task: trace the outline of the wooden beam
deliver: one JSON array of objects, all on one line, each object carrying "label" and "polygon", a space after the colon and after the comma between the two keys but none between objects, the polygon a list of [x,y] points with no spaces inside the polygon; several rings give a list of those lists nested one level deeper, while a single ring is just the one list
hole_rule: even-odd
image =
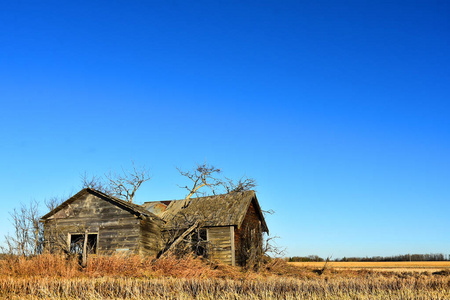
[{"label": "wooden beam", "polygon": [[234,226],[230,226],[230,233],[231,251],[231,265],[234,266],[235,266],[235,239]]}]

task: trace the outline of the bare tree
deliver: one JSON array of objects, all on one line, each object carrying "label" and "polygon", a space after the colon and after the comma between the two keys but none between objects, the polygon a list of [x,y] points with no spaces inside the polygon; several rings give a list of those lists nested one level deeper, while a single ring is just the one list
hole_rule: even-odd
[{"label": "bare tree", "polygon": [[192,186],[188,186],[188,185],[181,187],[186,189],[189,192],[185,199],[188,199],[195,194],[198,195],[198,190],[204,187],[208,187],[214,195],[216,187],[221,185],[222,181],[216,176],[221,173],[221,170],[209,164],[205,163],[201,165],[197,164],[192,171],[186,171],[188,172],[183,171],[178,168],[177,169],[181,175],[187,177],[192,181]]},{"label": "bare tree", "polygon": [[151,179],[149,171],[146,167],[137,167],[132,161],[132,170],[129,171],[122,168],[122,173],[108,172],[110,173],[104,175],[104,179],[99,176],[88,177],[86,173],[81,177],[83,188],[89,188],[94,189],[109,195],[117,197],[132,203],[136,193],[143,183]]},{"label": "bare tree", "polygon": [[132,162],[133,168],[130,172],[122,169],[122,174],[110,173],[105,176],[109,182],[109,186],[113,194],[117,197],[122,198],[132,203],[136,192],[140,187],[143,183],[151,179],[149,175],[149,171],[146,167],[136,168],[134,162]]},{"label": "bare tree", "polygon": [[8,249],[7,250],[9,254],[23,255],[23,256],[31,254],[30,247],[31,238],[30,234],[31,228],[30,224],[26,215],[26,207],[23,205],[21,205],[20,209],[14,209],[10,214],[11,219],[10,220],[11,224],[13,225],[14,231],[13,235],[8,235],[5,237]]},{"label": "bare tree", "polygon": [[[178,186],[189,191],[184,200],[171,204],[173,209],[177,210],[174,206],[178,206],[179,209],[186,208],[190,203],[190,198],[194,195],[208,195],[208,189],[211,194],[224,193],[240,192],[252,189],[256,186],[256,182],[253,178],[243,177],[236,181],[226,177],[222,177],[221,169],[215,167],[206,162],[202,164],[197,164],[191,171],[183,171],[177,167],[177,169],[182,176],[186,177],[191,181],[191,185]],[[208,251],[211,246],[207,240],[206,231],[201,229],[205,217],[198,215],[194,218],[184,215],[182,209],[179,214],[185,217],[176,219],[176,224],[172,224],[172,228],[165,233],[166,239],[165,248],[159,255],[159,257],[171,252],[182,255],[187,251],[191,253],[196,252],[195,254],[204,256]],[[245,259],[250,256],[255,257],[260,254],[260,250],[256,253],[248,253],[242,254]],[[253,241],[258,235],[261,235],[260,229],[258,232],[249,232],[254,236]],[[258,245],[262,245],[262,238],[261,241],[255,241]],[[250,246],[245,251],[253,251]]]},{"label": "bare tree", "polygon": [[205,187],[208,188],[213,195],[219,193],[227,193],[247,191],[254,189],[257,185],[255,179],[244,176],[237,181],[221,175],[222,173],[221,169],[215,167],[205,162],[204,164],[197,164],[192,171],[183,171],[178,168],[177,169],[181,175],[186,177],[192,181],[192,185],[180,186],[180,187],[185,189],[189,192],[185,199],[189,199],[192,195],[207,195],[208,193],[204,191],[199,193],[199,190]]},{"label": "bare tree", "polygon": [[42,253],[43,230],[43,226],[40,222],[39,202],[35,200],[33,200],[29,205],[26,214],[28,221],[31,225],[32,235],[32,240],[34,247],[34,255],[37,255],[38,253]]},{"label": "bare tree", "polygon": [[[64,198],[60,197],[54,197],[44,200],[44,203],[48,210],[49,211],[51,211],[61,204],[63,201],[64,203]],[[72,196],[68,196],[67,199],[71,197]]]},{"label": "bare tree", "polygon": [[[42,215],[41,209],[41,203],[36,200],[33,200],[26,204],[21,203],[19,207],[10,212],[10,221],[13,228],[13,234],[8,233],[5,237],[4,246],[0,248],[2,251],[10,254],[26,256],[39,254],[43,252],[45,240],[43,223],[39,222]],[[44,201],[46,208],[51,211],[63,202],[64,198],[54,197]]]},{"label": "bare tree", "polygon": [[[179,257],[188,254],[193,253],[200,256],[205,256],[209,244],[206,237],[206,231],[202,231],[203,235],[200,234],[203,221],[205,218],[201,212],[196,215],[187,214],[182,211],[177,216],[177,218],[173,218],[170,223],[170,227],[166,228],[163,232],[162,236],[164,248],[158,253],[157,257],[163,257],[170,253],[174,254]],[[175,205],[183,206],[182,202],[176,202]],[[188,202],[188,199],[184,200]]]},{"label": "bare tree", "polygon": [[244,176],[245,177],[241,177],[238,181],[236,181],[227,177],[223,177],[225,178],[221,183],[227,193],[238,192],[246,191],[254,189],[257,185],[255,179]]},{"label": "bare tree", "polygon": [[280,238],[279,236],[265,236],[263,243],[263,255],[267,255],[272,257],[279,258],[285,255],[286,251],[286,248],[279,246],[276,242],[276,240]]},{"label": "bare tree", "polygon": [[[179,218],[176,220],[176,224],[172,224],[172,228],[165,231],[165,248],[158,254],[158,258],[164,256],[171,252],[177,255],[183,255],[187,253],[192,253],[194,248],[195,249],[205,248],[205,242],[200,236],[199,228],[200,228],[204,218],[199,216],[194,219],[190,216],[180,213],[185,218]],[[198,164],[190,171],[183,171],[177,167],[177,169],[181,175],[186,177],[192,182],[190,186],[178,186],[185,189],[189,192],[188,193],[183,201],[177,202],[173,204],[183,208],[187,207],[190,203],[190,199],[194,194],[198,196],[201,188],[208,187],[214,195],[216,188],[222,185],[222,181],[217,177],[221,172],[221,170],[205,162],[203,165]],[[196,251],[199,252],[206,252],[204,251]]]},{"label": "bare tree", "polygon": [[96,190],[105,193],[103,194],[111,195],[113,194],[109,185],[105,183],[101,177],[93,175],[92,177],[89,177],[86,172],[81,177],[82,183],[82,187],[84,188],[88,188]]},{"label": "bare tree", "polygon": [[6,246],[2,246],[2,250],[7,253],[25,256],[41,253],[42,249],[43,231],[42,225],[39,221],[39,202],[32,200],[28,206],[22,203],[18,209],[14,209],[10,214],[11,219],[10,220],[14,230],[13,235],[7,234],[5,237],[5,242]]},{"label": "bare tree", "polygon": [[59,253],[70,254],[70,245],[68,245],[67,237],[67,233],[65,231],[66,226],[62,226],[57,223],[59,223],[57,219],[53,219],[51,224],[47,224],[44,234],[44,240],[43,244],[44,252],[53,253]]}]

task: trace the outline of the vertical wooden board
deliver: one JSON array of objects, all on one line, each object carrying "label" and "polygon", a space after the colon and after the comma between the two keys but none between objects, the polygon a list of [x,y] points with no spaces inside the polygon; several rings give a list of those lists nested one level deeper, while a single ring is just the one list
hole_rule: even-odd
[{"label": "vertical wooden board", "polygon": [[208,227],[208,237],[211,244],[212,250],[211,256],[213,259],[217,259],[225,263],[231,265],[232,263],[231,242],[230,229],[228,225],[223,227]]},{"label": "vertical wooden board", "polygon": [[234,226],[230,226],[230,232],[231,250],[231,265],[234,266],[235,266],[235,247],[234,230]]}]

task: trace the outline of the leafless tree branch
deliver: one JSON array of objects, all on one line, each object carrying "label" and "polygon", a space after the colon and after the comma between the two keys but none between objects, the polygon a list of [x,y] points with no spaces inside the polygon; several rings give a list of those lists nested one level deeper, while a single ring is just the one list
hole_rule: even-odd
[{"label": "leafless tree branch", "polygon": [[149,173],[149,169],[143,167],[137,168],[132,161],[133,169],[129,171],[122,169],[122,174],[112,173],[106,174],[105,176],[108,181],[108,183],[111,193],[115,196],[126,200],[132,203],[136,192],[140,187],[143,183],[151,179]]},{"label": "leafless tree branch", "polygon": [[21,256],[35,255],[42,252],[43,229],[42,225],[39,221],[40,216],[39,211],[39,202],[34,200],[29,203],[29,205],[21,204],[19,208],[13,210],[10,214],[11,219],[10,220],[14,231],[12,235],[5,235],[5,242],[6,246],[2,246],[2,250],[10,254],[23,255]]},{"label": "leafless tree branch", "polygon": [[200,189],[204,187],[208,187],[214,195],[216,187],[221,185],[221,181],[216,176],[221,173],[221,170],[213,166],[208,164],[206,162],[202,165],[198,164],[193,170],[185,172],[178,168],[177,169],[181,175],[186,177],[192,181],[192,186],[187,186],[182,187],[188,191],[188,195],[184,199],[188,199],[195,194],[198,195]]},{"label": "leafless tree branch", "polygon": [[277,236],[266,236],[264,240],[263,251],[264,255],[269,255],[276,258],[284,256],[286,252],[285,248],[279,246],[276,242],[276,240],[280,238]]},{"label": "leafless tree branch", "polygon": [[120,198],[132,203],[136,193],[143,183],[151,179],[149,171],[146,167],[136,167],[135,163],[132,160],[132,170],[129,171],[122,168],[122,173],[110,172],[104,175],[104,179],[99,176],[95,176],[89,177],[86,173],[82,176],[81,176],[83,188],[89,188],[97,190],[106,194]]},{"label": "leafless tree branch", "polygon": [[84,188],[88,188],[100,191],[108,195],[111,195],[112,193],[110,186],[106,183],[103,180],[100,176],[95,176],[89,177],[86,172],[81,176],[82,183],[82,187]]},{"label": "leafless tree branch", "polygon": [[[44,203],[48,210],[51,211],[61,204],[63,201],[64,203],[64,199],[59,197],[54,197],[44,200]],[[69,196],[68,198],[70,198]]]},{"label": "leafless tree branch", "polygon": [[223,177],[225,178],[221,183],[222,187],[223,186],[227,193],[238,192],[246,191],[254,189],[257,185],[255,179],[244,176],[245,177],[241,177],[238,181],[236,181],[227,177]]}]

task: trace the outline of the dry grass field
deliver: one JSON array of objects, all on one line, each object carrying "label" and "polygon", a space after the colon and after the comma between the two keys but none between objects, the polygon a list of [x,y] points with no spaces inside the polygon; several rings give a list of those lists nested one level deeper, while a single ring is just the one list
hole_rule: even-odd
[{"label": "dry grass field", "polygon": [[[332,268],[338,270],[366,270],[379,271],[386,272],[384,271],[397,272],[425,272],[423,271],[432,272],[436,272],[442,270],[450,270],[450,261],[425,261],[413,262],[406,261],[402,262],[329,262],[326,267]],[[289,264],[293,266],[303,267],[310,268],[322,268],[325,263],[323,262],[290,262]]]},{"label": "dry grass field", "polygon": [[227,299],[328,299],[332,300],[359,299],[369,299],[373,300],[396,299],[408,300],[419,299],[450,299],[449,282],[444,278],[388,278],[379,276],[363,278],[336,278],[332,279],[320,278],[305,280],[293,278],[271,277],[260,280],[247,280],[243,281],[213,278],[202,279],[168,278],[85,278],[61,279],[57,278],[5,279],[0,279],[0,298],[5,299]]},{"label": "dry grass field", "polygon": [[68,259],[63,256],[43,255],[32,258],[10,257],[0,261],[0,299],[331,299],[402,299],[406,300],[421,299],[450,299],[450,272],[442,271],[437,274],[426,272],[377,272],[370,269],[355,270],[351,269],[339,270],[330,267],[323,272],[318,272],[324,265],[297,266],[278,260],[269,261],[257,272],[242,269],[204,261],[190,257],[179,259],[169,257],[155,261],[134,256],[91,257],[87,268],[81,269],[75,259]]}]

